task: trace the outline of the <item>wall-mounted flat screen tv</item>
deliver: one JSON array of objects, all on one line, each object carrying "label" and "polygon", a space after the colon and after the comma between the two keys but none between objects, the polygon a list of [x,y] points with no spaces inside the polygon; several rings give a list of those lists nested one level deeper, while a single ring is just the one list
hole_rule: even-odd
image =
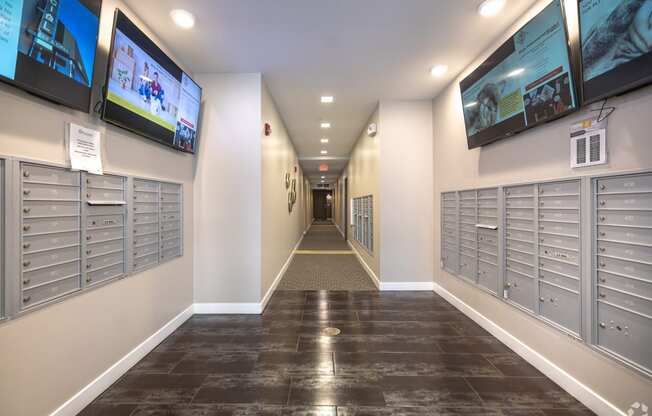
[{"label": "wall-mounted flat screen tv", "polygon": [[579,0],[580,35],[582,55],[583,87],[584,102],[589,103],[623,93],[652,82],[652,0]]},{"label": "wall-mounted flat screen tv", "polygon": [[570,56],[569,38],[565,22],[565,15],[562,0],[555,0],[524,26],[497,50],[478,68],[460,83],[465,123],[469,149],[482,146],[567,114],[577,109],[578,103]]},{"label": "wall-mounted flat screen tv", "polygon": [[57,103],[86,112],[89,110],[95,57],[97,48],[101,0],[1,0],[0,5],[0,80]]},{"label": "wall-mounted flat screen tv", "polygon": [[202,90],[188,75],[133,23],[118,9],[115,16],[113,36],[108,67],[102,118],[106,121],[158,142],[182,151],[194,153],[196,145],[198,124]]}]

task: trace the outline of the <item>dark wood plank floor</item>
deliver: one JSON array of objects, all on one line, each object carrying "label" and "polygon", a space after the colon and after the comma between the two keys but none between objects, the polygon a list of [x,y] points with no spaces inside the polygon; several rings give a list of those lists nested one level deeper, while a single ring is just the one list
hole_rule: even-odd
[{"label": "dark wood plank floor", "polygon": [[[357,416],[380,415],[584,416],[594,414],[436,294],[427,292],[276,292],[262,316],[194,316],[80,414],[87,416],[114,416],[321,415]],[[336,337],[321,336],[321,331],[328,326],[339,328],[342,333]]]}]

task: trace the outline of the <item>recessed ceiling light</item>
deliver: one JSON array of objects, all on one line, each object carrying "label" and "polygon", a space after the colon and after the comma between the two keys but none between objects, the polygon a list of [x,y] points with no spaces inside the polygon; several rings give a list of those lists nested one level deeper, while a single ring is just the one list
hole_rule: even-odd
[{"label": "recessed ceiling light", "polygon": [[334,101],[334,97],[332,96],[322,96],[321,99],[321,103],[327,104],[329,103],[333,103]]},{"label": "recessed ceiling light", "polygon": [[325,176],[321,176],[321,179],[325,179],[326,177]]},{"label": "recessed ceiling light", "polygon": [[323,155],[329,154],[328,153],[328,151],[326,150],[321,150],[320,154],[321,153]]},{"label": "recessed ceiling light", "polygon": [[478,12],[481,16],[486,17],[492,17],[497,15],[503,8],[505,6],[506,0],[484,0],[478,8]]},{"label": "recessed ceiling light", "polygon": [[329,143],[329,139],[327,138],[323,138],[319,141],[322,143]]},{"label": "recessed ceiling light", "polygon": [[516,77],[522,74],[525,70],[524,68],[519,68],[511,72],[506,76],[510,77]]},{"label": "recessed ceiling light", "polygon": [[175,9],[170,12],[170,15],[176,25],[184,29],[188,29],[192,28],[195,24],[195,18],[193,14],[185,10],[181,9]]},{"label": "recessed ceiling light", "polygon": [[327,129],[331,128],[331,123],[329,122],[321,122],[321,128],[323,129]]},{"label": "recessed ceiling light", "polygon": [[448,68],[446,65],[437,65],[433,67],[432,67],[430,71],[430,74],[435,77],[440,77],[444,75],[447,72]]}]

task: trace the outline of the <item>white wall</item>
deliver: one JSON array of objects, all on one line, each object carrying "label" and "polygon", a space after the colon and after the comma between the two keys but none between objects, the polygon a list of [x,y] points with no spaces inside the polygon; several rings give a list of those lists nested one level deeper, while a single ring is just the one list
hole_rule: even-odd
[{"label": "white wall", "polygon": [[[259,135],[262,147],[262,278],[261,297],[264,297],[276,279],[281,277],[279,273],[288,259],[307,226],[304,215],[306,199],[303,173],[299,165],[298,157],[283,121],[264,82],[262,88],[262,123],[269,123],[273,129],[271,135],[266,137],[261,129]],[[291,177],[296,180],[296,187],[297,199],[291,214],[288,209],[288,193],[291,189],[286,189],[285,180],[285,173],[290,173]]]},{"label": "white wall", "polygon": [[[48,414],[54,410],[192,303],[193,209],[193,157],[167,148],[103,123],[95,116],[77,112],[46,102],[6,85],[0,85],[0,154],[24,157],[65,164],[64,134],[66,122],[74,121],[102,131],[105,169],[119,173],[152,177],[184,182],[184,256],[150,270],[87,292],[0,325],[0,415],[40,416]],[[103,5],[98,56],[96,63],[94,103],[104,78],[115,5],[130,15],[129,10],[120,2],[105,0]],[[151,33],[135,18],[140,27]]]},{"label": "white wall", "polygon": [[432,100],[422,101],[381,101],[379,126],[380,138],[380,197],[379,204],[383,210],[380,219],[381,241],[380,269],[381,273],[381,284],[413,282],[431,282],[434,275],[432,256],[434,245],[432,230],[433,224],[433,204],[432,191],[433,187],[432,148]]},{"label": "white wall", "polygon": [[195,257],[194,300],[200,303],[259,303],[261,290],[261,231],[262,221],[261,184],[262,154],[261,141],[262,117],[261,113],[262,83],[261,74],[199,74],[194,77],[203,88],[204,98],[199,147],[195,177]]},{"label": "white wall", "polygon": [[[352,225],[348,231],[348,239],[360,254],[363,259],[376,276],[380,276],[381,231],[380,224],[381,207],[379,203],[380,199],[380,144],[382,131],[375,137],[368,137],[365,126],[351,154],[344,176],[349,177],[349,194],[347,203],[350,204],[350,199],[369,195],[373,195],[374,206],[373,211],[374,239],[373,244],[374,252],[370,253],[355,240]],[[379,110],[377,109],[371,117],[367,124],[374,123],[379,124]]]},{"label": "white wall", "polygon": [[[565,177],[597,173],[652,168],[652,147],[650,143],[650,132],[647,121],[652,113],[652,87],[609,101],[618,109],[609,119],[609,165],[581,170],[572,170],[569,166],[569,125],[593,113],[585,111],[548,124],[480,149],[467,150],[462,108],[458,82],[486,57],[481,57],[434,101],[434,115],[435,239],[434,264],[437,283],[538,352],[620,409],[626,411],[633,402],[649,400],[652,390],[652,381],[611,360],[491,296],[463,282],[440,269],[440,195],[442,191]],[[545,6],[548,2],[542,1],[517,23],[495,47]]]},{"label": "white wall", "polygon": [[379,279],[382,288],[422,288],[431,285],[434,274],[432,259],[434,244],[432,231],[433,223],[433,180],[432,133],[433,129],[432,100],[413,100],[409,101],[383,100],[366,125],[376,123],[379,131],[375,137],[368,137],[365,127],[354,147],[348,166],[337,184],[342,187],[345,176],[349,179],[349,204],[351,198],[372,194],[374,198],[374,253],[369,253],[355,241],[350,228],[348,238]]}]

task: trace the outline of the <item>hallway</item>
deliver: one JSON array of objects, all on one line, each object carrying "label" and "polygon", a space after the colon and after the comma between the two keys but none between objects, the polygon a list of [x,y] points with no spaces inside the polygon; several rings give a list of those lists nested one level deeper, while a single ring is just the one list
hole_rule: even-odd
[{"label": "hallway", "polygon": [[348,244],[336,226],[330,221],[313,222],[294,254],[293,259],[278,287],[278,290],[339,290],[346,291],[369,290],[376,290],[376,287]]},{"label": "hallway", "polygon": [[[577,401],[439,296],[431,292],[376,292],[276,291],[262,316],[227,315],[195,315],[80,414],[84,416],[142,416],[164,415],[205,416],[230,415],[323,416],[382,415],[587,416],[592,414]],[[326,327],[336,327],[342,331],[338,337],[321,336]]]}]

